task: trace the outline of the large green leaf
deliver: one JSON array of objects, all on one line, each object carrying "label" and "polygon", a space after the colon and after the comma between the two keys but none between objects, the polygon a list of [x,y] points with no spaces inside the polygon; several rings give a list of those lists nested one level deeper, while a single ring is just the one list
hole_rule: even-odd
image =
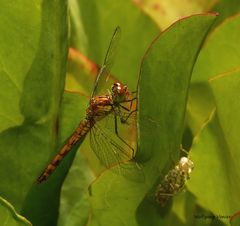
[{"label": "large green leaf", "polygon": [[239,54],[240,45],[239,41],[240,37],[240,32],[238,28],[240,21],[240,16],[236,16],[236,17],[228,19],[222,24],[212,30],[202,50],[199,55],[198,59],[194,68],[192,81],[189,98],[188,108],[188,112],[187,121],[191,128],[192,132],[194,136],[198,133],[201,127],[204,122],[209,116],[215,106],[214,99],[211,88],[207,80],[219,74],[223,74],[228,72],[233,71],[240,67],[240,52]]},{"label": "large green leaf", "polygon": [[240,57],[240,42],[239,44],[240,34],[239,26],[240,20],[240,15],[228,19],[213,30],[209,36],[199,56],[195,68],[194,66],[193,77],[192,82],[196,83],[201,82],[207,82],[207,79],[223,73],[229,72],[239,67]]},{"label": "large green leaf", "polygon": [[62,0],[49,1],[45,0],[32,1],[2,1],[0,11],[0,28],[1,32],[0,41],[1,45],[0,52],[0,77],[1,81],[0,86],[0,109],[1,113],[0,122],[1,126],[0,143],[0,178],[1,182],[0,189],[0,194],[14,205],[18,211],[19,211],[36,225],[54,225],[56,221],[58,212],[58,206],[61,180],[64,178],[64,173],[58,183],[40,186],[34,184],[36,179],[55,150],[57,142],[57,137],[58,133],[57,129],[60,98],[63,90],[66,67],[67,45],[67,6],[66,1]]},{"label": "large green leaf", "polygon": [[[237,103],[237,89],[234,85],[238,86],[238,68],[240,67],[239,50],[239,41],[240,35],[238,27],[240,17],[236,16],[228,19],[223,23],[214,29],[205,44],[200,54],[194,70],[188,108],[188,116],[187,120],[196,140],[193,149],[192,157],[196,166],[191,180],[189,181],[190,189],[197,197],[198,202],[205,208],[207,208],[215,214],[229,216],[234,213],[236,206],[235,199],[231,200],[225,196],[231,191],[237,196],[235,189],[239,188],[239,184],[234,185],[229,181],[238,181],[239,175],[235,173],[236,169],[235,162],[231,157],[235,155],[237,160],[236,151],[240,148],[236,147],[232,147],[236,141],[237,132],[228,133],[238,124],[237,117],[238,108]],[[199,135],[203,124],[208,118],[211,112],[217,107],[215,116],[205,130]],[[221,218],[222,223],[229,223],[227,219]],[[235,116],[230,113],[236,112]],[[208,188],[207,192],[204,190]],[[221,196],[221,199],[217,198]]]},{"label": "large green leaf", "polygon": [[1,225],[8,226],[31,226],[32,224],[23,217],[16,213],[16,212],[13,206],[5,200],[4,199],[0,197],[0,213]]},{"label": "large green leaf", "polygon": [[[153,189],[148,192],[152,193],[156,187],[156,183],[162,181],[162,176],[172,168],[172,162],[174,158],[176,162],[181,151],[179,151],[184,128],[184,122],[188,89],[194,64],[198,55],[201,45],[216,16],[210,15],[203,15],[190,17],[177,23],[160,36],[155,48],[150,49],[143,64],[140,80],[139,117],[139,144],[140,148],[139,153],[142,161],[147,161],[147,171],[149,176],[150,188]],[[151,224],[160,224],[162,216],[158,214],[155,201],[146,197],[141,207],[142,208],[138,215],[140,220],[144,220],[146,222],[151,221]],[[149,216],[142,216],[146,210]],[[151,217],[151,211],[155,213],[155,217]]]},{"label": "large green leaf", "polygon": [[[19,108],[20,98],[19,93],[22,93],[23,89],[24,77],[21,75],[27,73],[31,65],[36,53],[39,40],[40,30],[39,28],[41,20],[40,16],[42,11],[32,2],[28,2],[27,7],[23,7],[23,2],[19,0],[14,2],[14,4],[10,1],[5,0],[1,1],[0,14],[0,87],[1,85],[0,94],[0,132],[12,126],[20,125],[23,122],[24,118]],[[28,19],[31,18],[31,21]]]},{"label": "large green leaf", "polygon": [[215,15],[198,15],[179,21],[158,37],[152,44],[144,58],[141,69],[139,88],[139,148],[137,158],[142,164],[144,181],[132,181],[108,171],[103,174],[92,184],[90,192],[91,204],[92,212],[89,225],[129,225],[133,226],[138,224],[143,225],[158,225],[162,222],[154,200],[154,190],[159,177],[162,171],[165,166],[169,167],[171,160],[171,155],[176,156],[179,154],[179,148],[184,125],[184,115],[185,111],[188,87],[193,67],[201,45],[209,29],[215,18]]},{"label": "large green leaf", "polygon": [[[189,188],[194,194],[201,205],[211,211],[216,215],[231,216],[239,209],[239,200],[238,200],[240,185],[240,174],[238,168],[238,164],[240,160],[239,131],[240,121],[238,116],[239,114],[239,101],[238,94],[240,87],[240,75],[239,70],[228,74],[224,76],[218,76],[210,82],[216,106],[216,112],[214,118],[197,138],[192,149],[192,160],[193,158],[196,166],[191,179],[189,182]],[[222,218],[220,220],[227,224],[230,220]]]}]

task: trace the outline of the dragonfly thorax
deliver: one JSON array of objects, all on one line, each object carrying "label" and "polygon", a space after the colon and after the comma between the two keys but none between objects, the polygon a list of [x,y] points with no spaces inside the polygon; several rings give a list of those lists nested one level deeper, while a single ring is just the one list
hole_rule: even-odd
[{"label": "dragonfly thorax", "polygon": [[112,106],[111,108],[112,102],[111,97],[108,95],[104,95],[102,96],[97,96],[93,97],[90,101],[89,107],[88,107],[86,112],[87,114],[87,118],[89,119],[93,119],[93,118],[97,121],[104,117],[109,113],[112,111]]},{"label": "dragonfly thorax", "polygon": [[127,86],[122,84],[118,82],[117,82],[112,85],[111,93],[113,102],[114,103],[120,103],[125,101],[128,100],[130,94]]}]

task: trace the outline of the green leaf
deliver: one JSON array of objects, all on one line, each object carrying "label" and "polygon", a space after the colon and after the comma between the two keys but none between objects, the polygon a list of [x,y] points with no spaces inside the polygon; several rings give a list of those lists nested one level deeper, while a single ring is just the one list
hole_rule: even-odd
[{"label": "green leaf", "polygon": [[56,148],[58,132],[56,128],[58,123],[58,115],[61,95],[63,90],[66,68],[67,46],[67,6],[66,2],[62,0],[48,1],[47,0],[29,1],[15,1],[14,3],[6,1],[1,2],[0,17],[0,29],[1,33],[0,42],[0,91],[0,122],[1,126],[0,143],[0,178],[1,182],[0,189],[0,194],[14,205],[18,211],[32,221],[34,225],[54,225],[56,221],[58,212],[58,203],[61,181],[64,177],[64,174],[58,183],[40,186],[35,185],[36,179],[46,165]]},{"label": "green leaf", "polygon": [[[41,12],[33,2],[28,2],[27,7],[22,7],[22,0],[18,0],[13,4],[9,1],[2,1],[0,9],[0,34],[1,32],[0,41],[0,87],[1,85],[0,94],[0,130],[1,132],[7,128],[19,125],[23,122],[24,118],[19,108],[20,101],[20,97],[19,93],[22,93],[23,89],[24,78],[21,74],[26,74],[31,66],[33,60],[36,54],[40,31],[39,27],[40,25],[40,16]],[[31,21],[28,19],[31,18]]]},{"label": "green leaf", "polygon": [[219,16],[215,24],[215,26],[216,26],[221,23],[225,21],[224,20],[234,15],[239,13],[240,11],[240,5],[238,0],[220,0],[213,8],[212,10],[219,13]]},{"label": "green leaf", "polygon": [[[184,122],[188,89],[193,67],[205,37],[215,19],[215,15],[204,15],[194,16],[181,20],[161,35],[157,41],[153,43],[153,47],[148,52],[143,61],[142,70],[140,79],[139,100],[139,158],[146,163],[146,173],[149,177],[149,185],[152,193],[155,192],[156,184],[162,178],[161,174],[165,175],[171,167],[174,158],[177,162],[180,152],[180,148],[184,127]],[[139,218],[144,220],[146,223],[150,221],[152,225],[161,223],[157,223],[162,218],[156,213],[155,222],[153,217],[144,215],[144,212],[150,208],[154,210],[156,205],[153,201],[146,197],[142,205],[143,209],[139,214]]]},{"label": "green leaf", "polygon": [[209,86],[208,79],[209,79],[218,75],[233,71],[240,67],[240,51],[239,53],[240,46],[239,42],[240,36],[240,32],[238,28],[240,21],[240,16],[235,16],[237,17],[227,19],[224,23],[212,30],[201,51],[197,60],[196,64],[194,68],[192,81],[190,91],[188,107],[188,111],[187,120],[188,124],[191,128],[194,137],[201,129],[202,124],[206,121],[211,113],[215,107],[214,98],[210,87]]},{"label": "green leaf", "polygon": [[215,15],[198,15],[181,20],[172,26],[158,37],[152,44],[144,58],[141,69],[139,88],[139,147],[137,159],[142,162],[143,172],[145,178],[144,182],[140,181],[133,181],[115,174],[111,171],[107,171],[92,184],[90,194],[92,209],[91,221],[90,225],[139,225],[159,225],[163,223],[159,215],[158,207],[154,199],[154,191],[156,188],[156,184],[164,166],[169,165],[170,154],[178,155],[184,123],[184,115],[185,111],[188,87],[193,67],[201,45],[209,29],[215,18]]},{"label": "green leaf", "polygon": [[[216,112],[214,117],[212,120],[196,139],[196,140],[192,148],[192,153],[191,155],[196,167],[195,168],[188,186],[197,198],[200,205],[208,209],[217,215],[231,216],[239,207],[239,202],[238,198],[240,187],[240,174],[238,169],[238,165],[240,158],[239,131],[240,121],[238,116],[239,112],[240,104],[237,96],[240,88],[240,72],[238,71],[226,74],[226,75],[216,77],[209,82],[212,90],[216,106]],[[221,221],[229,225],[229,219],[220,218]]]},{"label": "green leaf", "polygon": [[188,101],[186,118],[187,124],[190,128],[192,136],[191,139],[191,143],[192,141],[192,137],[195,137],[201,130],[204,123],[209,120],[209,117],[212,113],[215,108],[214,98],[208,83],[194,83],[190,85]]},{"label": "green leaf", "polygon": [[194,68],[192,82],[196,83],[203,82],[207,82],[207,78],[215,77],[216,75],[232,71],[239,68],[240,54],[240,45],[239,41],[240,37],[240,31],[238,28],[240,21],[240,15],[227,19],[225,22],[214,29],[209,36],[202,50],[199,55],[197,62]]},{"label": "green leaf", "polygon": [[[231,201],[225,194],[236,190],[239,185],[232,185],[228,180],[238,181],[239,175],[234,174],[236,164],[232,162],[232,157],[237,149],[237,146],[233,151],[231,146],[235,141],[231,140],[236,138],[236,131],[230,134],[229,131],[232,131],[237,125],[237,115],[232,117],[228,111],[238,112],[236,100],[237,88],[230,89],[235,85],[238,86],[237,77],[239,65],[239,41],[240,35],[238,27],[240,16],[227,19],[227,20],[213,30],[200,54],[194,70],[188,108],[188,116],[187,120],[193,132],[194,136],[196,136],[194,145],[192,149],[192,158],[196,166],[190,181],[189,180],[190,190],[196,195],[199,202],[203,207],[208,209],[215,214],[228,216],[232,215],[236,206],[234,199]],[[217,107],[216,114],[205,130],[199,134],[202,129],[203,124],[208,120],[210,113]],[[228,224],[228,219],[220,219],[223,223]],[[207,193],[205,190],[206,186],[208,189]],[[230,128],[231,119],[233,120]],[[224,126],[221,122],[225,122]],[[234,197],[233,193],[230,197]]]},{"label": "green leaf", "polygon": [[76,46],[80,51],[92,61],[100,65],[102,64],[111,38],[113,32],[117,26],[120,26],[122,31],[122,35],[117,52],[117,56],[113,68],[112,72],[118,79],[127,84],[132,89],[136,89],[136,83],[139,71],[139,67],[143,54],[153,37],[159,32],[158,28],[149,17],[140,10],[132,1],[126,0],[119,1],[115,0],[90,1],[88,0],[70,0],[70,7],[71,15],[74,16],[74,21],[81,21],[81,25],[73,24],[73,30],[78,32],[72,34],[74,41],[72,45]]},{"label": "green leaf", "polygon": [[0,213],[1,225],[8,226],[30,226],[32,225],[27,219],[20,215],[16,213],[16,212],[13,206],[8,202],[2,198],[0,196]]}]

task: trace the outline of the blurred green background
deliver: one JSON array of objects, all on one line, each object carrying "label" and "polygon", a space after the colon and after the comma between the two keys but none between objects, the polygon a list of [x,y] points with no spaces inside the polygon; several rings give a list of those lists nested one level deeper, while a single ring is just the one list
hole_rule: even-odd
[{"label": "blurred green background", "polygon": [[[240,47],[240,3],[236,0],[185,0],[181,1],[175,0],[55,0],[51,1],[43,0],[2,0],[0,6],[0,226],[24,225],[45,226],[74,226],[89,225],[93,226],[176,225],[236,225],[237,219],[230,221],[230,216],[239,211],[240,173],[238,167],[240,159],[239,132],[240,125],[239,114],[240,104],[239,99],[240,81],[239,77]],[[46,183],[37,186],[36,179],[52,158],[84,117],[95,79],[106,53],[113,32],[117,25],[121,27],[122,32],[117,55],[110,79],[122,81],[133,91],[138,88],[138,117],[137,122],[138,146],[136,159],[141,167],[141,173],[145,176],[143,181],[132,181],[103,167],[91,149],[89,143],[89,137],[80,140],[78,144],[60,165]],[[155,200],[155,192],[158,185],[179,160],[181,143],[189,152],[189,157],[194,163],[195,167],[183,191],[172,197],[165,207],[161,208]]]}]

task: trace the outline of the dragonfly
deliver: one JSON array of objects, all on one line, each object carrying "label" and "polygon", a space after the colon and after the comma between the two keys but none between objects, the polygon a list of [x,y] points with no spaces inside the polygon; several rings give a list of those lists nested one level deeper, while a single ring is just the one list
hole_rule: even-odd
[{"label": "dragonfly", "polygon": [[[88,106],[86,110],[86,115],[84,119],[80,121],[79,125],[69,138],[61,149],[38,178],[36,182],[41,183],[47,180],[64,157],[68,154],[81,138],[90,133],[90,141],[91,147],[102,164],[107,168],[111,168],[116,165],[120,165],[134,159],[135,153],[134,148],[119,135],[118,127],[118,123],[128,125],[136,112],[136,108],[134,108],[136,97],[133,96],[134,92],[130,92],[127,86],[119,82],[115,82],[109,87],[109,83],[110,71],[112,67],[121,33],[120,27],[117,27],[114,32],[112,37],[102,66],[97,76]],[[111,120],[114,128],[107,128],[106,126],[102,126],[100,122],[109,117],[107,121]]]}]

